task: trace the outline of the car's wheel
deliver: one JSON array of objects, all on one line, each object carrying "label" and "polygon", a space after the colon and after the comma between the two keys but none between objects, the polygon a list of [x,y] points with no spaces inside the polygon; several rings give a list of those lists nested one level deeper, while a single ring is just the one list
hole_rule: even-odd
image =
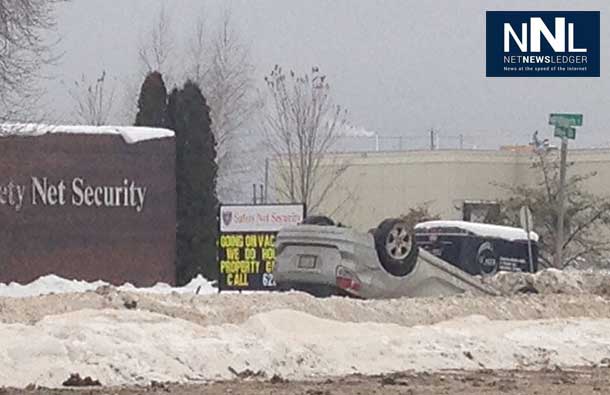
[{"label": "car's wheel", "polygon": [[305,218],[302,222],[302,224],[316,225],[333,226],[335,225],[335,222],[330,218],[326,216],[318,215],[314,215],[316,216],[309,216]]},{"label": "car's wheel", "polygon": [[384,269],[391,274],[397,276],[404,276],[410,273],[415,266],[418,255],[418,250],[413,232],[403,220],[392,218],[383,221],[376,229],[374,233],[375,246],[379,260]]}]

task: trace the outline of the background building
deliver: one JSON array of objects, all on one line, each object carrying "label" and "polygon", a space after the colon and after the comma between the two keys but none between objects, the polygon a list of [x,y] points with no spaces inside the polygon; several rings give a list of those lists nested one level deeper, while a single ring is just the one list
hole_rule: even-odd
[{"label": "background building", "polygon": [[[337,220],[359,229],[367,229],[377,226],[384,218],[399,216],[407,212],[409,208],[428,203],[431,213],[437,214],[444,219],[467,219],[481,222],[497,200],[507,198],[507,189],[500,185],[534,184],[537,179],[537,173],[531,166],[535,156],[530,148],[516,147],[505,147],[500,150],[444,150],[347,153],[329,155],[326,160],[329,166],[348,165],[347,170],[335,181],[331,190],[315,213],[330,215]],[[568,174],[597,172],[597,176],[586,181],[585,186],[590,192],[600,195],[610,195],[610,149],[569,150],[568,161],[573,163]]]}]

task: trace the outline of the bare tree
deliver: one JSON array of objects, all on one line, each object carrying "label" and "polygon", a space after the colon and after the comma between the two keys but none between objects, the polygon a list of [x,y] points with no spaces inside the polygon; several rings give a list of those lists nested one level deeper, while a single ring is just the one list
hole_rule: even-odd
[{"label": "bare tree", "polygon": [[405,221],[410,229],[414,228],[417,224],[422,222],[441,219],[439,215],[431,212],[429,207],[432,202],[428,201],[418,205],[414,207],[409,208],[407,213],[403,214],[400,218]]},{"label": "bare tree", "polygon": [[[260,106],[260,100],[255,96],[256,90],[254,84],[254,67],[250,58],[249,48],[236,29],[230,11],[225,9],[218,23],[208,30],[209,19],[200,18],[195,24],[187,48],[179,48],[175,43],[171,19],[165,9],[161,9],[158,19],[140,46],[139,59],[145,73],[156,70],[162,73],[169,87],[177,80],[178,74],[184,74],[185,78],[195,81],[201,88],[211,111],[212,127],[217,143],[217,154],[218,173],[217,192],[221,201],[238,201],[241,188],[240,177],[235,176],[248,171],[250,158],[243,153],[251,150],[249,138],[245,127]],[[185,69],[178,72],[178,68],[172,60],[177,57],[182,57],[185,61]],[[123,105],[128,117],[133,119],[135,113],[132,106]],[[131,98],[133,93],[126,84],[126,97]]]},{"label": "bare tree", "polygon": [[236,171],[243,168],[245,163],[244,148],[245,133],[244,127],[258,107],[258,102],[254,94],[254,68],[250,59],[249,49],[234,27],[230,11],[225,10],[218,26],[212,33],[208,35],[205,20],[201,19],[196,24],[190,45],[190,65],[188,71],[189,77],[195,80],[202,88],[207,101],[211,109],[212,127],[217,142],[218,186],[218,194],[221,200],[234,200],[239,188],[239,178],[233,176]]},{"label": "bare tree", "polygon": [[167,11],[163,3],[159,12],[147,31],[142,32],[137,53],[140,69],[121,83],[120,101],[121,105],[116,116],[124,123],[133,123],[137,112],[137,100],[141,83],[147,74],[154,71],[158,71],[162,74],[167,86],[171,88],[177,80],[176,69],[176,57],[181,56],[180,49],[176,44],[171,15]]},{"label": "bare tree", "polygon": [[99,77],[92,83],[88,81],[84,75],[82,77],[80,81],[74,81],[74,86],[68,91],[74,102],[75,109],[74,114],[78,121],[83,124],[99,126],[107,124],[112,111],[115,89],[114,85],[107,87],[106,73],[104,70]]},{"label": "bare tree", "polygon": [[142,39],[138,50],[138,57],[144,69],[142,74],[146,74],[153,71],[157,71],[163,74],[166,79],[173,73],[173,57],[176,53],[175,37],[171,26],[172,22],[170,15],[167,12],[163,4],[156,20],[147,34],[145,39]]},{"label": "bare tree", "polygon": [[0,118],[5,119],[13,117],[27,106],[32,104],[40,96],[40,92],[37,88],[37,83],[40,77],[39,71],[43,65],[51,63],[58,59],[53,53],[54,43],[48,41],[47,33],[55,27],[55,21],[52,13],[54,4],[60,0],[0,0]]},{"label": "bare tree", "polygon": [[115,114],[117,121],[121,124],[129,125],[134,123],[138,109],[138,105],[137,105],[141,83],[144,77],[141,77],[139,73],[132,73],[131,75],[122,77],[120,81],[120,89],[116,101],[120,103]]},{"label": "bare tree", "polygon": [[[606,240],[610,225],[610,198],[597,196],[586,191],[582,183],[596,176],[596,172],[586,174],[574,174],[566,179],[566,202],[564,238],[562,267],[573,264],[581,260],[600,263],[610,252],[610,241]],[[541,263],[547,267],[552,265],[555,246],[556,228],[558,215],[557,210],[557,199],[559,187],[559,159],[556,151],[542,149],[536,151],[532,168],[536,170],[539,179],[535,186],[515,186],[501,185],[513,195],[500,203],[503,222],[515,226],[519,226],[519,209],[526,204],[533,212],[535,230],[541,237],[539,245]]]},{"label": "bare tree", "polygon": [[330,96],[330,88],[325,75],[321,74],[316,66],[312,68],[311,73],[299,77],[291,70],[287,76],[277,64],[272,72],[265,78],[268,88],[270,100],[265,116],[264,126],[267,143],[279,162],[276,168],[276,188],[281,197],[291,202],[304,202],[310,211],[315,212],[324,201],[339,177],[347,170],[347,164],[333,161],[326,156],[335,143],[345,122],[345,111],[339,106],[332,103]]},{"label": "bare tree", "polygon": [[199,17],[196,22],[191,39],[190,39],[188,51],[189,59],[188,74],[193,80],[199,83],[207,82],[206,79],[210,65],[209,46],[209,38],[207,28],[206,19],[203,17]]}]

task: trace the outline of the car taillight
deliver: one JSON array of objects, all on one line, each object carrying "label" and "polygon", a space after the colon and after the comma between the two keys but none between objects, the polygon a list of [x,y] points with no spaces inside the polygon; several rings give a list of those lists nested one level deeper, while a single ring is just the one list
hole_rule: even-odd
[{"label": "car taillight", "polygon": [[336,283],[337,287],[346,291],[350,291],[355,292],[359,291],[361,287],[361,283],[358,277],[353,273],[347,269],[342,266],[338,266],[336,272]]}]

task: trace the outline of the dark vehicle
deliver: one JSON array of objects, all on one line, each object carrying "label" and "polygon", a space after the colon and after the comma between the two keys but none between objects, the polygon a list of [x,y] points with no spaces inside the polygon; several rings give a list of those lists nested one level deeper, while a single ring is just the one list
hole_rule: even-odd
[{"label": "dark vehicle", "polygon": [[530,268],[527,234],[524,230],[518,228],[461,221],[430,221],[416,225],[415,232],[417,245],[445,261],[470,274],[488,276],[493,275],[499,271],[507,271],[536,272],[538,267],[538,235],[530,231],[530,237],[532,260],[532,268]]}]

